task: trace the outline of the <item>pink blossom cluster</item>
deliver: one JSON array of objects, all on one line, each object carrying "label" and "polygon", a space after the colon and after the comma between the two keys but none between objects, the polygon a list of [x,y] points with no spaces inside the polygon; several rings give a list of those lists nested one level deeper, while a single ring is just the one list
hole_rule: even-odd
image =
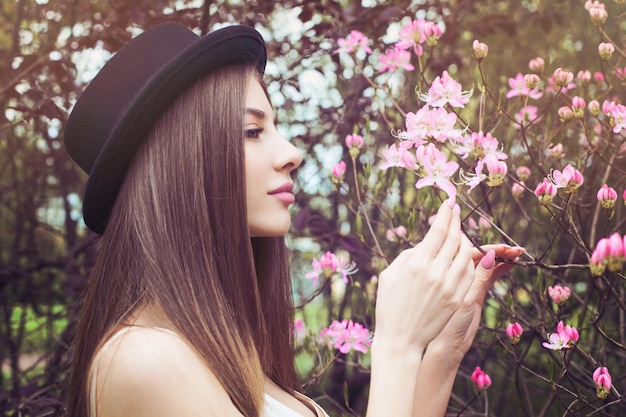
[{"label": "pink blossom cluster", "polygon": [[367,53],[373,53],[369,45],[370,39],[361,32],[357,30],[352,30],[349,35],[345,38],[340,38],[338,41],[339,48],[334,53],[353,53],[359,50],[363,50]]},{"label": "pink blossom cluster", "polygon": [[348,276],[355,273],[357,271],[354,263],[349,264],[347,260],[340,257],[329,251],[327,251],[324,255],[319,258],[314,258],[312,262],[313,271],[306,274],[305,277],[313,280],[313,285],[317,286],[320,276],[327,279],[331,279],[336,275],[341,275],[345,283],[348,283]]},{"label": "pink blossom cluster", "polygon": [[514,78],[509,78],[508,82],[511,89],[506,93],[506,98],[511,98],[519,96],[532,98],[533,99],[538,99],[543,96],[543,92],[538,87],[538,77],[534,74],[523,75],[522,73],[518,73]]},{"label": "pink blossom cluster", "polygon": [[593,276],[601,276],[607,268],[612,272],[618,272],[622,270],[623,264],[626,260],[626,235],[621,236],[617,233],[613,233],[610,237],[601,239],[598,241],[590,259],[590,269]]},{"label": "pink blossom cluster", "polygon": [[605,100],[602,105],[602,111],[605,115],[609,117],[609,123],[612,128],[614,133],[620,133],[626,126],[626,106],[612,101]]},{"label": "pink blossom cluster", "polygon": [[592,377],[594,382],[596,386],[596,394],[598,398],[602,399],[606,399],[608,396],[612,387],[612,379],[607,367],[598,367],[593,373]]},{"label": "pink blossom cluster", "polygon": [[584,183],[584,178],[581,172],[575,168],[569,163],[562,171],[558,170],[554,170],[551,175],[551,176],[544,178],[542,182],[538,184],[535,190],[535,194],[539,200],[540,204],[546,206],[550,204],[557,193],[558,189],[564,188],[566,193],[570,194],[575,193],[580,186]]},{"label": "pink blossom cluster", "polygon": [[[508,158],[506,154],[502,151],[502,147],[497,139],[490,134],[482,131],[467,133],[457,140],[454,152],[459,155],[463,159],[467,159],[470,155],[475,158],[473,174],[464,173],[463,177],[465,184],[469,186],[469,192],[484,180],[492,187],[497,187],[501,186],[508,170],[508,168],[504,160]],[[486,169],[487,173],[482,172]]]},{"label": "pink blossom cluster", "polygon": [[560,321],[557,326],[556,332],[548,335],[548,342],[543,342],[543,346],[548,349],[561,351],[571,349],[579,339],[579,334],[576,328],[569,325],[564,325],[563,321]]},{"label": "pink blossom cluster", "polygon": [[351,320],[341,320],[341,322],[334,320],[331,325],[320,332],[320,339],[326,342],[329,346],[339,350],[341,353],[345,354],[353,350],[366,353],[371,344],[371,338],[369,330],[359,323],[355,323]]},{"label": "pink blossom cluster", "polygon": [[479,392],[486,390],[492,383],[490,376],[484,372],[481,368],[477,366],[471,375],[471,379],[474,385]]},{"label": "pink blossom cluster", "polygon": [[607,12],[604,4],[598,1],[586,0],[584,7],[588,12],[591,20],[596,26],[600,26],[604,24],[608,17],[608,13]]}]

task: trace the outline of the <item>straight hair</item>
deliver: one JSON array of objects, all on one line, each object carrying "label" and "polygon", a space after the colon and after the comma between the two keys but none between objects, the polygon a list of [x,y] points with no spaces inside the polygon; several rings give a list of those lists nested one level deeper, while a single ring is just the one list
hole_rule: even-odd
[{"label": "straight hair", "polygon": [[244,106],[249,77],[262,78],[251,66],[236,65],[221,68],[210,73],[181,95],[159,119],[138,152],[120,191],[98,248],[99,252],[84,295],[75,341],[69,390],[68,413],[69,417],[81,417],[89,414],[88,375],[95,353],[109,337],[123,326],[138,307],[149,305],[156,307],[176,332],[191,345],[221,383],[239,411],[245,416],[259,416],[263,401],[264,378],[268,377],[288,393],[297,388],[293,346],[293,300],[284,238],[250,238],[247,221],[244,158]]}]

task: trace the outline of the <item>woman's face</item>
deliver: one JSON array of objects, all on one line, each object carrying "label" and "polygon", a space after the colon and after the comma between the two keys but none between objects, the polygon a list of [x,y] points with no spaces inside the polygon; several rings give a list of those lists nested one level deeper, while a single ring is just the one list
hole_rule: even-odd
[{"label": "woman's face", "polygon": [[260,83],[252,76],[247,88],[244,119],[245,141],[244,145],[248,224],[249,232],[252,237],[267,237],[282,236],[288,232],[291,222],[288,206],[295,201],[293,193],[293,183],[290,173],[302,163],[302,153],[278,133],[275,123],[273,110]]}]

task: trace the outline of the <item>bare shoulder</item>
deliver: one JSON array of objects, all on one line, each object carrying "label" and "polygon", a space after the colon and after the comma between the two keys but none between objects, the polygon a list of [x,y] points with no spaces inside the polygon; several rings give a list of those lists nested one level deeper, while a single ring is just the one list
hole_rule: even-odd
[{"label": "bare shoulder", "polygon": [[101,353],[95,371],[97,372],[96,389],[97,417],[154,416],[241,416],[233,404],[228,395],[213,373],[207,368],[195,351],[176,335],[158,329],[137,327],[130,329],[111,342]]}]

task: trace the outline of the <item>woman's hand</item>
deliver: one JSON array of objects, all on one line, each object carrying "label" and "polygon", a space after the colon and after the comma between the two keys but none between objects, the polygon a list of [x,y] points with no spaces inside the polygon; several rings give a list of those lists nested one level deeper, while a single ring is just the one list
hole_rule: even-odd
[{"label": "woman's hand", "polygon": [[513,268],[516,264],[505,262],[496,262],[495,258],[514,260],[524,252],[523,248],[501,244],[497,245],[488,245],[481,247],[485,254],[474,247],[472,259],[476,267],[473,282],[460,307],[452,316],[443,330],[431,343],[429,350],[445,350],[448,357],[452,359],[456,358],[459,362],[470,348],[479,324],[483,305],[486,294],[496,280]]},{"label": "woman's hand", "polygon": [[430,229],[422,241],[413,248],[404,251],[380,274],[376,310],[376,330],[374,340],[374,346],[393,346],[396,353],[422,351],[443,329],[464,300],[474,280],[474,270],[473,249],[470,242],[461,233],[460,211],[453,199],[443,203]]}]

